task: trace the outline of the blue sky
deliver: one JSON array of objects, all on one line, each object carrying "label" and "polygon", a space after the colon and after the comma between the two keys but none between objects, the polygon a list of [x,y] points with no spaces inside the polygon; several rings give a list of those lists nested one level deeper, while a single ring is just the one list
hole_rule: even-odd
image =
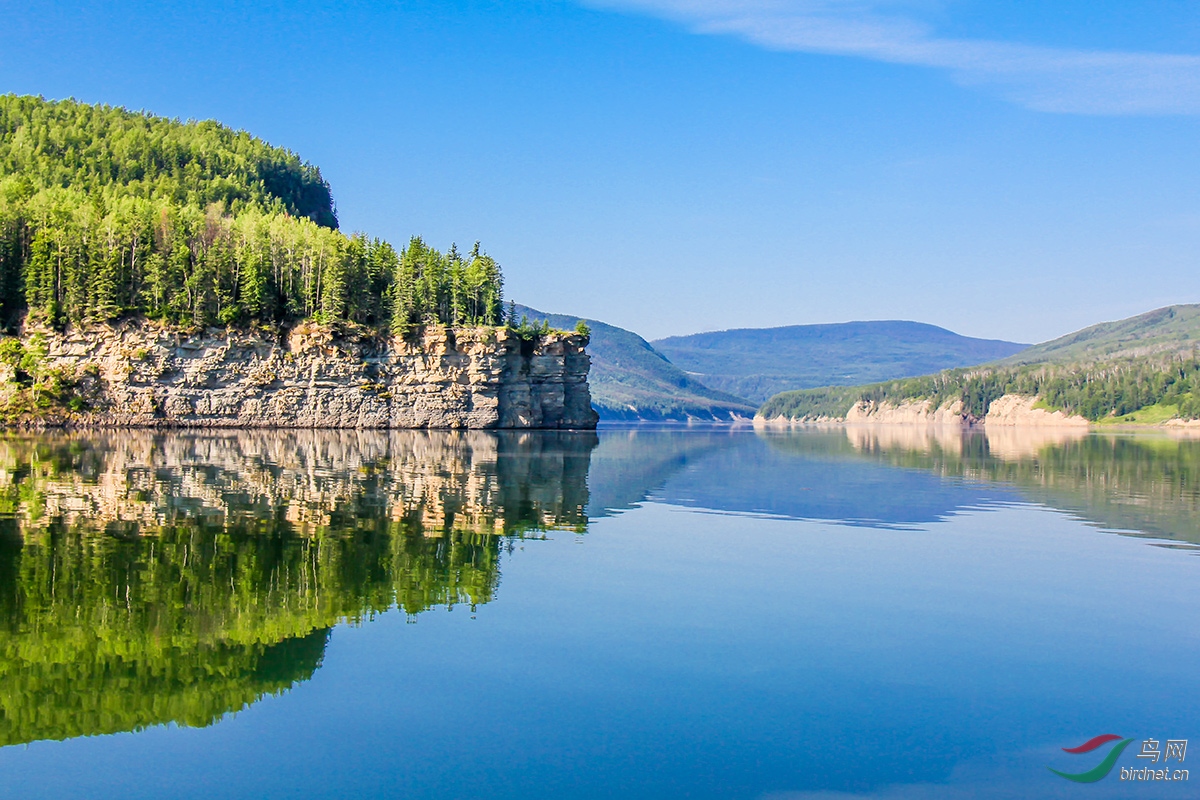
[{"label": "blue sky", "polygon": [[320,165],[336,196],[343,226],[400,242],[417,233],[438,247],[480,241],[505,267],[509,296],[544,310],[594,317],[656,337],[712,329],[869,319],[916,319],[971,335],[1032,342],[1174,302],[1200,302],[1200,136],[1200,6],[1187,2],[976,2],[969,0],[634,0],[348,3],[254,2],[7,3],[0,6],[0,90],[103,102],[179,117],[212,118],[249,130]]}]

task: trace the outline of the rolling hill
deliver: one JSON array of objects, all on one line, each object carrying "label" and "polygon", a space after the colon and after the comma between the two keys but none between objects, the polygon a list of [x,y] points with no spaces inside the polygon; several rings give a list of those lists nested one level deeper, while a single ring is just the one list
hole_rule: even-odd
[{"label": "rolling hill", "polygon": [[956,399],[971,418],[983,419],[995,399],[1010,394],[1038,398],[1039,407],[1081,416],[1092,422],[1157,423],[1172,419],[1200,419],[1200,305],[1173,305],[1123,320],[1099,324],[1029,348],[1007,358],[968,368],[956,368],[910,378],[855,386],[833,386],[783,392],[765,402],[758,413],[764,417],[802,419],[841,418],[859,401],[896,404],[909,400],[931,400],[935,408]]},{"label": "rolling hill", "polygon": [[[583,319],[592,331],[588,350],[593,363],[589,379],[593,403],[602,420],[729,420],[735,417],[752,417],[756,407],[742,398],[709,388],[671,363],[641,337],[630,331],[595,320]],[[532,322],[545,321],[552,327],[571,331],[582,317],[546,313],[524,306],[516,305],[517,317],[525,316]]]},{"label": "rolling hill", "polygon": [[761,329],[738,329],[666,338],[651,344],[671,362],[706,385],[759,403],[782,391],[837,385],[848,386],[921,375],[949,368],[969,366],[1010,356],[1027,348],[1025,344],[965,337],[933,325],[904,321],[869,321],[814,325],[801,325]]},{"label": "rolling hill", "polygon": [[1189,352],[1200,343],[1200,304],[1168,306],[1118,321],[1101,323],[1029,348],[1002,360],[1002,364],[1026,364],[1083,362],[1166,353]]}]

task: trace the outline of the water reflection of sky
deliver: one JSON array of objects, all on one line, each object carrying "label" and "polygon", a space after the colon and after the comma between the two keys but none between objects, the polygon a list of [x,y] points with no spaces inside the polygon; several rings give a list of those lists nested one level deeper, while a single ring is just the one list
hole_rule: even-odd
[{"label": "water reflection of sky", "polygon": [[654,500],[696,508],[887,527],[916,525],[937,521],[962,509],[982,507],[1024,499],[1018,491],[1002,485],[939,477],[927,470],[891,467],[837,452],[790,453],[771,447],[769,442],[758,436],[741,436],[685,464],[650,495]]},{"label": "water reflection of sky", "polygon": [[[500,598],[473,611],[427,612],[411,625],[398,613],[335,631],[314,679],[211,727],[79,739],[0,750],[0,773],[13,797],[228,797],[751,798],[914,797],[1079,797],[1080,787],[1052,776],[1044,767],[1076,765],[1057,749],[1109,731],[1128,736],[1194,736],[1200,705],[1189,688],[1200,646],[1192,621],[1199,599],[1195,560],[1130,539],[1102,536],[1061,514],[1025,505],[984,514],[960,513],[919,530],[890,530],[699,513],[653,502],[595,525],[585,538],[565,533],[544,542],[529,542],[506,563]],[[1114,780],[1086,788],[1088,797],[1183,797],[1189,794],[1142,787],[1136,796]]]},{"label": "water reflection of sky", "polygon": [[1076,429],[1006,429],[965,431],[953,427],[865,426],[789,431],[605,431],[590,461],[588,516],[596,519],[634,506],[648,498],[708,510],[887,527],[923,525],[964,509],[990,508],[1009,503],[1035,503],[1066,511],[1096,526],[1134,536],[1174,540],[1185,548],[1200,544],[1200,438],[1147,434],[1099,435]]},{"label": "water reflection of sky", "polygon": [[[1059,455],[1008,443],[1004,455],[978,450],[979,441],[886,443],[825,432],[779,438],[725,432],[602,435],[587,469],[587,532],[550,529],[545,540],[515,540],[502,557],[498,587],[489,601],[406,615],[387,612],[335,627],[313,677],[205,728],[166,727],[0,749],[0,776],[8,796],[23,798],[446,797],[531,798],[766,798],[804,800],[947,798],[1187,797],[1187,786],[1130,786],[1113,777],[1083,788],[1052,775],[1046,766],[1083,770],[1094,763],[1060,751],[1101,733],[1200,741],[1200,701],[1191,690],[1200,656],[1200,559],[1130,538],[1104,535],[1050,505],[1025,503],[1025,466],[1059,492],[1076,467],[1093,476],[1109,444]],[[575,508],[583,450],[527,446],[493,456],[483,440],[472,446],[515,508]],[[448,448],[423,471],[388,462],[397,485],[417,478],[474,491],[473,467],[454,479],[464,450]],[[1140,474],[1137,490],[1169,513],[1172,494],[1154,494],[1160,460],[1119,453],[1106,475]],[[1162,467],[1171,475],[1186,466],[1186,453]],[[1131,748],[1119,763],[1140,767]]]}]

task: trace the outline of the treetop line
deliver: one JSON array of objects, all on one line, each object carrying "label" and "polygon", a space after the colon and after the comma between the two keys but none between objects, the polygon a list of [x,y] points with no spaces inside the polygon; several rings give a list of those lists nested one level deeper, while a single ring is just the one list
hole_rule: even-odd
[{"label": "treetop line", "polygon": [[476,245],[465,257],[453,246],[444,255],[415,236],[401,252],[381,239],[340,233],[332,195],[319,170],[291,152],[212,122],[181,122],[111,107],[4,94],[0,99],[0,317],[9,328],[23,316],[55,326],[140,314],[184,325],[280,323],[311,319],[403,333],[421,324],[498,325],[503,323],[503,277],[499,265]]}]

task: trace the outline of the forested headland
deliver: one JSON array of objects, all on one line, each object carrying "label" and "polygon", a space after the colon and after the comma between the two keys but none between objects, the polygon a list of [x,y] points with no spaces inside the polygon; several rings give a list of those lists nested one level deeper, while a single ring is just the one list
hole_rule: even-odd
[{"label": "forested headland", "polygon": [[857,402],[898,405],[906,401],[930,401],[933,409],[958,400],[966,417],[982,420],[995,400],[1008,394],[1037,398],[1036,407],[1082,417],[1092,422],[1160,423],[1172,419],[1200,419],[1200,305],[1171,305],[1122,320],[1100,323],[1024,350],[1001,361],[910,378],[851,387],[834,386],[781,393],[769,399],[758,411],[761,417],[806,420],[843,418]]},{"label": "forested headland", "polygon": [[930,400],[933,408],[954,400],[961,400],[964,412],[977,419],[985,417],[992,402],[1008,393],[1037,397],[1040,406],[1052,411],[1059,410],[1096,422],[1160,422],[1170,418],[1200,419],[1200,353],[1195,351],[1159,354],[1155,356],[1123,357],[1091,362],[1059,364],[994,365],[944,371],[937,374],[856,387],[830,387],[781,393],[768,400],[759,410],[759,415],[770,419],[782,416],[794,419],[842,418],[857,402],[890,402],[898,404],[907,400]]},{"label": "forested headland", "polygon": [[499,265],[476,245],[468,252],[441,252],[415,237],[401,250],[377,238],[340,232],[330,188],[318,169],[293,153],[212,121],[182,122],[107,106],[3,94],[0,98],[0,323],[10,330],[24,318],[57,327],[141,315],[185,326],[220,324],[284,324],[306,319],[400,333],[424,324],[497,325],[503,322],[503,277]]}]

